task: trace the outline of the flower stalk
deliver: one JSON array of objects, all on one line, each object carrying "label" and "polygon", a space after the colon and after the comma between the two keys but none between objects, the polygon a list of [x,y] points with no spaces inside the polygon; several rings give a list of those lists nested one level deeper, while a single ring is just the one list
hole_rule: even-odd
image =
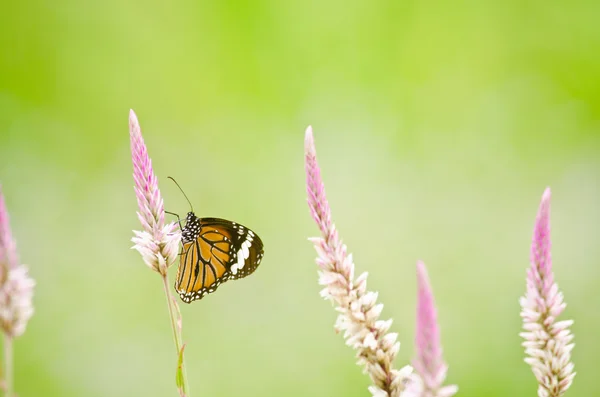
[{"label": "flower stalk", "polygon": [[172,295],[168,278],[167,270],[177,259],[179,243],[182,237],[175,221],[165,225],[165,214],[163,200],[158,185],[158,179],[154,173],[137,117],[131,109],[129,117],[129,123],[131,150],[132,154],[134,186],[139,209],[137,214],[142,226],[143,231],[134,231],[133,246],[141,255],[147,266],[161,276],[168,307],[178,361],[177,371],[178,387],[181,396],[189,395],[189,389],[185,372],[185,365],[182,355],[182,321],[177,302]]},{"label": "flower stalk", "polygon": [[367,272],[355,278],[354,274],[355,270],[352,255],[347,252],[347,247],[343,244],[331,219],[331,213],[317,161],[312,129],[308,127],[305,137],[305,165],[308,202],[311,214],[320,229],[322,237],[311,238],[317,252],[316,262],[319,267],[319,283],[324,286],[320,296],[331,301],[339,313],[335,326],[336,331],[342,332],[347,344],[357,351],[357,364],[362,366],[373,382],[369,389],[373,396],[382,397],[398,397],[404,389],[404,385],[412,371],[411,366],[406,366],[399,370],[393,368],[393,362],[400,348],[396,333],[388,333],[393,320],[378,320],[384,305],[377,302],[377,293],[367,291]]},{"label": "flower stalk", "polygon": [[3,385],[5,393],[7,397],[13,396],[14,393],[13,386],[13,338],[5,333],[3,342],[4,352],[4,374]]},{"label": "flower stalk", "polygon": [[530,259],[531,264],[527,272],[526,287],[526,293],[520,300],[524,331],[519,335],[525,339],[522,344],[528,357],[523,360],[531,366],[533,372],[538,382],[538,397],[558,397],[563,395],[572,383],[575,374],[574,365],[571,361],[571,352],[574,346],[572,342],[573,335],[568,328],[573,324],[572,320],[556,321],[557,317],[563,312],[566,306],[563,295],[554,279],[554,275],[552,271],[550,229],[550,203],[551,193],[549,187],[544,192],[536,219],[532,241]]}]

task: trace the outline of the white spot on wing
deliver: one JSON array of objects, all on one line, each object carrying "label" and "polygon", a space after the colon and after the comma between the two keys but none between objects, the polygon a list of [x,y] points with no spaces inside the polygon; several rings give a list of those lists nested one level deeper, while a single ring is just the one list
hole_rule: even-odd
[{"label": "white spot on wing", "polygon": [[251,246],[251,242],[247,240],[242,244],[241,252],[242,250],[243,252],[244,259],[247,259],[249,255],[249,247]]}]

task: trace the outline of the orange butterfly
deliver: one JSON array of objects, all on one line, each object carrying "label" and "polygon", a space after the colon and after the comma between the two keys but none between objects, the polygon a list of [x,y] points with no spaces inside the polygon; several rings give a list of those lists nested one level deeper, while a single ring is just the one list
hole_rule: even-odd
[{"label": "orange butterfly", "polygon": [[207,294],[215,291],[224,282],[241,278],[248,276],[256,270],[264,254],[262,241],[253,231],[240,224],[219,218],[199,218],[192,212],[188,212],[185,225],[182,229],[182,240],[183,248],[175,284],[175,288],[184,302],[189,303],[202,298]]}]

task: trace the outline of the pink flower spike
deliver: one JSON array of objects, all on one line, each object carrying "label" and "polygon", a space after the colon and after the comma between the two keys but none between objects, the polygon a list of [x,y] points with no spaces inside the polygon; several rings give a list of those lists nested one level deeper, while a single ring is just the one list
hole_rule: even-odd
[{"label": "pink flower spike", "polygon": [[445,397],[453,396],[458,390],[457,385],[445,386],[441,386],[446,378],[447,366],[443,360],[439,328],[437,321],[437,313],[433,294],[425,265],[422,261],[417,262],[417,273],[418,295],[417,306],[416,345],[416,356],[413,362],[416,374],[420,377],[420,393],[417,394],[423,397]]},{"label": "pink flower spike", "polygon": [[19,262],[15,241],[13,239],[10,227],[10,221],[3,194],[0,185],[0,265],[2,273],[0,277],[0,284],[5,280],[8,269],[16,267]]},{"label": "pink flower spike", "polygon": [[339,314],[334,327],[337,332],[342,332],[347,344],[357,351],[358,365],[362,365],[370,376],[373,383],[369,390],[373,396],[390,397],[399,397],[412,371],[411,366],[406,366],[399,370],[392,368],[393,362],[399,350],[400,344],[396,341],[397,334],[388,332],[391,325],[391,320],[386,321],[378,320],[384,305],[377,303],[377,293],[367,291],[367,274],[363,273],[354,279],[355,269],[352,256],[339,238],[335,226],[331,220],[331,214],[317,160],[313,136],[311,127],[307,127],[305,138],[305,166],[308,203],[311,214],[320,229],[322,237],[309,239],[315,246],[317,253],[316,261],[319,268],[319,283],[325,287],[321,292],[321,296],[333,302],[335,309]]},{"label": "pink flower spike", "polygon": [[15,240],[13,239],[9,223],[9,217],[2,192],[0,189],[0,265],[1,269],[0,290],[0,325],[4,332],[6,334],[12,338],[22,335],[26,328],[27,323],[33,313],[33,307],[32,300],[33,296],[34,280],[30,277],[26,266],[19,263]]},{"label": "pink flower spike", "polygon": [[308,202],[312,217],[316,222],[323,234],[326,235],[332,231],[331,217],[329,205],[326,197],[324,184],[321,178],[320,170],[316,156],[316,150],[314,142],[312,127],[310,126],[306,129],[305,136],[305,162],[306,182],[308,198]]},{"label": "pink flower spike", "polygon": [[131,240],[136,244],[132,247],[140,253],[144,261],[149,267],[162,275],[166,275],[167,268],[175,262],[177,256],[180,233],[175,222],[165,225],[164,222],[165,216],[163,200],[158,185],[158,180],[153,171],[151,160],[148,155],[146,146],[141,133],[141,129],[135,113],[131,109],[129,117],[130,138],[133,167],[134,189],[136,194],[139,210],[137,214],[142,226],[143,231],[134,231],[135,236]]},{"label": "pink flower spike", "polygon": [[566,305],[563,300],[563,296],[554,280],[550,249],[551,245],[550,236],[550,203],[551,193],[549,187],[544,192],[535,223],[530,256],[531,265],[527,273],[526,288],[526,295],[519,300],[522,308],[521,315],[525,332],[519,333],[525,340],[522,344],[526,354],[525,362],[529,364],[538,382],[538,397],[557,397],[562,395],[570,386],[575,375],[573,371],[574,366],[571,360],[571,352],[574,346],[572,342],[573,336],[569,329],[572,324],[570,320],[556,321],[556,317],[560,316]]},{"label": "pink flower spike", "polygon": [[543,194],[542,199],[536,219],[532,241],[530,260],[532,264],[536,264],[542,272],[544,276],[553,278],[552,271],[552,265],[550,251],[551,246],[550,235],[550,205],[551,191],[547,187]]}]

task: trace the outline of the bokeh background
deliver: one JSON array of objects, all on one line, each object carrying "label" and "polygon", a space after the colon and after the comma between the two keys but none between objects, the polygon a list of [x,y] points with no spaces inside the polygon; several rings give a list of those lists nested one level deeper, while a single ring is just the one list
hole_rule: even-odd
[{"label": "bokeh background", "polygon": [[16,388],[20,396],[174,396],[175,356],[161,279],[147,268],[131,246],[132,229],[138,229],[127,123],[129,108],[137,112],[168,210],[184,214],[189,206],[168,175],[175,177],[186,191],[199,215],[225,217],[252,227],[266,243],[265,259],[252,277],[222,286],[218,293],[182,308],[191,396],[366,396],[369,380],[354,363],[354,353],[332,329],[336,313],[319,297],[314,250],[306,238],[317,233],[304,200],[303,131],[311,123],[336,224],[354,256],[358,271],[370,271],[369,287],[377,292],[403,343],[396,366],[407,364],[413,354],[416,260],[427,262],[438,305],[450,382],[459,384],[461,396],[536,396],[536,383],[522,356],[518,298],[523,294],[534,218],[544,187],[552,187],[553,257],[556,277],[569,305],[563,318],[574,318],[576,378],[568,396],[599,396],[600,272],[600,24],[600,2],[580,0],[566,3],[507,1],[488,2],[398,1],[175,1],[32,1],[4,3],[0,15],[0,177],[21,255],[37,282],[34,315],[24,336],[15,343]]}]

